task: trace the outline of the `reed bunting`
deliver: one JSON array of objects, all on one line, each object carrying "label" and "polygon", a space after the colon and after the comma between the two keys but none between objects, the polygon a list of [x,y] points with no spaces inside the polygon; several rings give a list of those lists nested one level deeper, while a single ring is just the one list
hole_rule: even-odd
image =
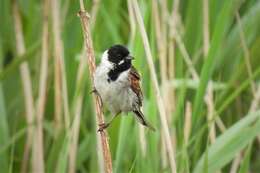
[{"label": "reed bunting", "polygon": [[127,48],[121,45],[114,45],[104,52],[102,56],[101,62],[98,66],[95,72],[94,77],[94,88],[95,93],[101,97],[102,102],[107,106],[109,110],[113,115],[112,119],[107,123],[100,124],[99,132],[101,131],[109,126],[113,119],[122,112],[127,113],[132,111],[139,122],[152,130],[155,130],[153,126],[146,120],[140,108],[142,107],[143,96],[140,85],[140,76],[137,71],[132,64],[132,60],[134,59],[130,54]]}]

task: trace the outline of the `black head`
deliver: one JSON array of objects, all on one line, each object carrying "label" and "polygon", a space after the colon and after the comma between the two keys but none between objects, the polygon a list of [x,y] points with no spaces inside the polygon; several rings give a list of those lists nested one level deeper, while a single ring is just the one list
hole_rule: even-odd
[{"label": "black head", "polygon": [[133,57],[129,55],[129,52],[127,48],[121,45],[114,45],[108,49],[108,61],[112,62],[113,64],[113,69],[111,69],[108,73],[109,78],[108,81],[115,81],[121,73],[131,68],[131,62],[133,58]]},{"label": "black head", "polygon": [[131,64],[131,60],[132,58],[133,57],[129,56],[129,52],[127,48],[121,45],[115,45],[111,47],[108,50],[108,60],[111,62],[115,64],[119,64],[120,62],[122,63],[124,61],[129,61]]}]

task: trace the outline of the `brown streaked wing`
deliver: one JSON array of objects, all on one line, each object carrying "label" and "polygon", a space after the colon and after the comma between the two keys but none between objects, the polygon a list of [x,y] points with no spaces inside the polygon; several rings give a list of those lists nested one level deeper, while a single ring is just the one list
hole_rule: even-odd
[{"label": "brown streaked wing", "polygon": [[130,82],[131,86],[131,88],[137,96],[138,98],[138,105],[141,106],[142,106],[143,95],[142,92],[140,85],[140,76],[135,68],[135,67],[132,66],[130,70],[129,77]]}]

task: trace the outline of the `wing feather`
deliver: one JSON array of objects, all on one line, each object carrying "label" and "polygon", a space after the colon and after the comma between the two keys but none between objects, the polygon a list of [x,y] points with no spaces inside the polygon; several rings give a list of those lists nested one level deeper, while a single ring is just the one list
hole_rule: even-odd
[{"label": "wing feather", "polygon": [[140,78],[141,80],[140,76],[135,68],[135,67],[132,66],[130,70],[129,77],[131,88],[133,92],[137,95],[138,99],[138,104],[140,108],[142,105],[143,96],[142,91],[140,85]]}]

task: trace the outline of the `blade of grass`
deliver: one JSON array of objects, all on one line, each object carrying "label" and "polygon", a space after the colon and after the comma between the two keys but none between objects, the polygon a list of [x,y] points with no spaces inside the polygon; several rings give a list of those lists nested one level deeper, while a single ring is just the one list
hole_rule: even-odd
[{"label": "blade of grass", "polygon": [[250,171],[250,158],[252,154],[252,146],[253,142],[251,142],[248,146],[245,152],[245,154],[244,158],[241,162],[240,166],[239,173],[246,173]]},{"label": "blade of grass", "polygon": [[[7,115],[5,107],[5,99],[2,84],[1,80],[0,83],[0,146],[4,146],[7,142],[9,139],[9,127],[7,119],[8,118]],[[9,160],[8,151],[7,149],[6,151],[2,153],[0,151],[0,166],[3,172],[8,172],[8,164]],[[0,57],[3,57],[2,48],[2,43],[0,40]],[[2,69],[2,58],[0,58],[0,69]]]},{"label": "blade of grass", "polygon": [[[251,113],[247,115],[242,119],[236,123],[219,137],[217,137],[216,142],[209,147],[208,162],[208,172],[215,172],[220,169],[235,157],[236,153],[237,153],[242,149],[258,135],[260,131],[260,111],[256,111],[258,112]],[[204,155],[203,155],[198,162],[194,170],[194,173],[198,173],[202,172],[203,168]],[[251,124],[255,122],[257,122],[255,124],[251,125]]]},{"label": "blade of grass", "polygon": [[211,44],[207,58],[203,66],[201,71],[201,75],[200,79],[201,79],[198,91],[197,92],[194,101],[194,106],[193,110],[194,110],[192,118],[192,121],[195,127],[195,129],[198,125],[197,123],[198,117],[202,117],[200,115],[202,104],[203,98],[206,90],[207,84],[214,70],[214,65],[216,54],[219,49],[219,48],[227,30],[231,23],[231,15],[241,0],[232,0],[228,1],[224,1],[223,7],[219,14],[217,21],[216,27],[215,27],[212,39]]}]

